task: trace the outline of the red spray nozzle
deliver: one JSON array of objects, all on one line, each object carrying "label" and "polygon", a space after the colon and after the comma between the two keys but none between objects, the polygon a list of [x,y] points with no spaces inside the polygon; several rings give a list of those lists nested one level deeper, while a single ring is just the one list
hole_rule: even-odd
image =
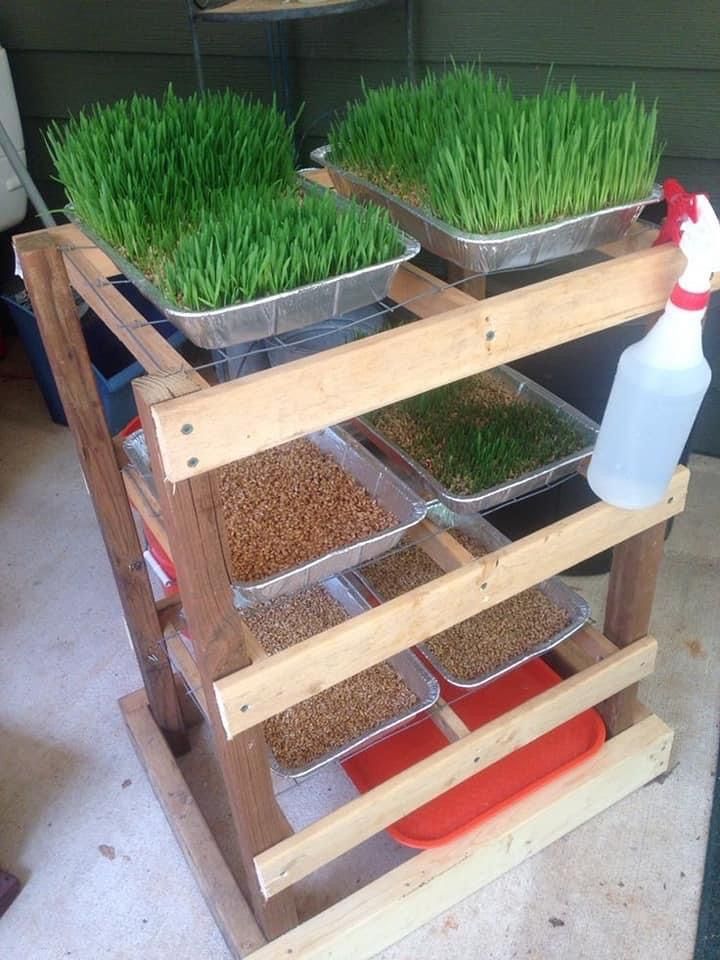
[{"label": "red spray nozzle", "polygon": [[667,214],[662,224],[654,245],[658,245],[669,242],[679,246],[681,238],[683,222],[689,219],[693,222],[697,222],[698,217],[697,200],[697,194],[689,193],[676,179],[669,178],[664,181],[663,190],[667,206]]}]

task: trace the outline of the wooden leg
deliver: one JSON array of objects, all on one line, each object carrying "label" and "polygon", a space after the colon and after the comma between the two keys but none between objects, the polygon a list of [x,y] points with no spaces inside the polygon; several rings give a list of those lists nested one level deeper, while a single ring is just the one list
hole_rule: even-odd
[{"label": "wooden leg", "polygon": [[[448,283],[459,284],[459,289],[478,300],[486,299],[486,276],[477,276],[471,272],[449,261],[447,267],[447,277]],[[458,283],[465,277],[472,277],[463,283]]]},{"label": "wooden leg", "polygon": [[[624,647],[648,633],[658,574],[663,554],[666,523],[663,522],[617,545],[614,549],[607,599],[604,628],[604,635],[618,647]],[[609,733],[613,736],[629,728],[632,724],[637,698],[637,683],[609,699],[599,707],[604,717]]]},{"label": "wooden leg", "polygon": [[252,914],[182,773],[163,740],[147,708],[147,702],[143,689],[121,698],[120,706],[134,747],[173,832],[213,916],[235,960],[246,957],[266,942]]},{"label": "wooden leg", "polygon": [[16,245],[31,301],[68,421],[76,443],[78,455],[93,503],[119,593],[127,626],[143,679],[154,718],[176,752],[187,750],[185,728],[140,545],[118,466],[61,253],[46,233],[22,238]]},{"label": "wooden leg", "polygon": [[298,924],[292,889],[288,889],[266,900],[260,888],[253,860],[255,855],[288,837],[292,832],[279,808],[273,790],[262,726],[256,726],[230,740],[226,737],[212,683],[250,663],[244,622],[233,605],[222,514],[214,476],[210,473],[174,484],[165,479],[151,409],[152,404],[199,389],[197,384],[183,373],[168,377],[147,377],[135,382],[135,391],[163,516],[169,538],[198,672],[201,680],[217,755],[221,766],[236,829],[244,874],[237,879],[253,908],[262,930],[271,940]]}]

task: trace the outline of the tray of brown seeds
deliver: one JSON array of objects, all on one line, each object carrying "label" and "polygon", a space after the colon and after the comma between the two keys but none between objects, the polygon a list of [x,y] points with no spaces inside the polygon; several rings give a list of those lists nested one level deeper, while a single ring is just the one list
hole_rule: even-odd
[{"label": "tray of brown seeds", "polygon": [[[265,722],[264,730],[274,769],[284,776],[300,777],[360,749],[433,706],[439,695],[439,683],[408,650],[372,667],[284,711]],[[350,585],[340,578],[334,578],[301,592],[243,610],[243,617],[261,645],[270,656],[367,610],[369,605]]]},{"label": "tray of brown seeds", "polygon": [[[528,661],[547,652],[581,628],[589,618],[590,612],[586,601],[555,577],[543,582],[464,621],[420,644],[418,648],[441,676],[454,685],[467,688],[479,687]],[[443,570],[418,546],[412,545],[362,567],[360,574],[369,591],[366,595],[368,602],[389,600],[443,574]],[[441,505],[430,508],[429,516],[440,527],[448,530],[473,556],[481,556],[507,545],[510,541],[481,517],[459,516]]]},{"label": "tray of brown seeds", "polygon": [[[218,470],[219,487],[230,553],[234,596],[237,607],[264,602],[305,588],[365,562],[395,546],[406,530],[426,517],[427,507],[421,496],[340,427],[326,429],[235,462]],[[123,445],[135,468],[151,481],[148,451],[142,430],[135,432]]]},{"label": "tray of brown seeds", "polygon": [[424,518],[427,506],[415,492],[340,428],[330,428],[241,460],[220,469],[220,488],[231,558],[236,606],[266,601],[307,587],[375,557],[396,545],[406,530]]}]

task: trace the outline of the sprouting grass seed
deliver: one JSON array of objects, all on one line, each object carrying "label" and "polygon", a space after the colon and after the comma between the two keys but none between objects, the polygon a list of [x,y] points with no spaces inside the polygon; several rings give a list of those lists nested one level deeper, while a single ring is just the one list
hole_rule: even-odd
[{"label": "sprouting grass seed", "polygon": [[367,417],[382,433],[425,467],[441,484],[458,496],[472,495],[583,449],[587,442],[575,427],[555,411],[515,398],[480,374],[424,393],[372,413]]},{"label": "sprouting grass seed", "polygon": [[137,96],[106,106],[96,106],[62,126],[51,124],[45,137],[57,171],[78,216],[154,281],[181,306],[193,309],[220,307],[289,289],[389,259],[401,252],[401,240],[385,214],[352,205],[340,212],[332,198],[302,197],[296,186],[292,132],[280,111],[228,91],[178,98],[170,88],[160,100]]},{"label": "sprouting grass seed", "polygon": [[300,196],[294,192],[283,194],[271,189],[263,191],[240,189],[225,196],[222,208],[209,213],[197,229],[182,238],[162,266],[159,281],[167,296],[192,309],[221,306],[251,300],[336,276],[389,259],[399,254],[402,244],[385,211],[361,207],[353,203],[340,210],[330,194]]},{"label": "sprouting grass seed", "polygon": [[429,211],[457,228],[478,234],[514,230],[645,198],[653,187],[661,152],[656,135],[657,107],[646,108],[633,89],[612,100],[601,94],[581,95],[573,81],[565,90],[548,85],[536,96],[514,97],[509,83],[474,65],[452,66],[445,74],[428,74],[417,87],[406,82],[363,91],[363,99],[349,105],[344,118],[333,125],[329,137],[335,161]]}]

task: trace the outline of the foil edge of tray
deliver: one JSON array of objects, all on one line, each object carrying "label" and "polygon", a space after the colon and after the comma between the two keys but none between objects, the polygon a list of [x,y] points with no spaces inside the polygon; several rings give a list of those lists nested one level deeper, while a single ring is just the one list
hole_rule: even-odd
[{"label": "foil edge of tray", "polygon": [[[364,563],[395,546],[409,528],[422,521],[427,514],[427,505],[411,487],[345,430],[339,427],[329,427],[308,435],[308,439],[316,443],[323,452],[330,452],[317,441],[320,439],[330,440],[334,447],[365,469],[375,485],[371,491],[360,476],[346,466],[346,459],[338,460],[341,466],[382,505],[396,516],[398,521],[395,525],[361,540],[347,545],[269,577],[250,582],[235,581],[232,585],[235,604],[240,609],[251,604],[271,601],[281,596],[301,590],[319,582],[339,575],[344,571]],[[405,511],[404,520],[388,503],[396,504],[392,497],[398,498]]]},{"label": "foil edge of tray", "polygon": [[[427,648],[427,640],[417,644],[418,649],[439,675],[449,683],[461,689],[478,689],[503,675],[548,652],[566,640],[584,626],[590,618],[590,607],[586,600],[556,577],[551,577],[535,585],[550,601],[570,615],[569,623],[545,641],[505,662],[489,672],[468,680],[458,678]],[[429,509],[428,518],[449,532],[453,529],[465,530],[491,550],[499,549],[513,542],[484,518],[477,515],[473,517],[455,514],[441,503]],[[361,570],[353,573],[360,583],[362,593],[370,604],[383,602],[382,595],[369,581]]]},{"label": "foil edge of tray", "polygon": [[[439,683],[417,656],[408,650],[388,658],[387,662],[391,664],[406,685],[417,698],[416,703],[378,726],[329,751],[305,765],[295,768],[284,767],[268,747],[272,769],[280,776],[298,779],[308,776],[326,764],[343,759],[379,740],[395,729],[409,722],[432,708],[439,698],[440,692]],[[348,615],[348,619],[368,610],[371,606],[354,585],[340,575],[317,584],[342,605]],[[412,681],[415,685],[415,690],[411,685]]]},{"label": "foil edge of tray", "polygon": [[353,435],[368,440],[383,457],[383,461],[391,470],[394,463],[399,473],[413,486],[413,476],[417,476],[426,500],[437,499],[458,514],[474,514],[509,503],[524,495],[541,489],[574,473],[578,464],[592,452],[599,426],[587,416],[528,377],[505,365],[476,374],[497,382],[504,388],[511,386],[514,395],[544,408],[551,408],[584,433],[587,445],[574,453],[528,472],[514,479],[497,484],[492,487],[467,496],[454,494],[435,478],[423,466],[363,417],[350,421],[348,429]]},{"label": "foil edge of tray", "polygon": [[[330,444],[345,457],[352,456],[355,463],[363,466],[374,485],[371,491],[356,472],[346,471],[374,497],[397,517],[398,522],[392,527],[266,578],[249,582],[235,581],[231,584],[235,605],[240,609],[253,604],[268,602],[339,575],[345,570],[366,562],[395,546],[407,530],[423,520],[427,512],[427,505],[414,490],[346,431],[338,427],[330,427],[307,436],[326,453]],[[143,429],[139,429],[124,439],[123,448],[131,464],[155,490]],[[398,502],[404,509],[404,517],[399,517],[397,511]],[[346,462],[336,458],[344,470]],[[321,437],[326,441],[324,446],[317,442]]]},{"label": "foil edge of tray", "polygon": [[[141,271],[98,235],[68,207],[65,213],[115,265],[120,272],[190,340],[197,346],[208,349],[219,349],[297,330],[381,300],[387,296],[394,276],[400,266],[417,255],[420,250],[419,242],[394,225],[404,250],[394,258],[328,279],[244,303],[205,311],[193,311],[180,309],[163,295],[159,288],[144,276]],[[326,189],[309,183],[304,189],[319,190]],[[340,206],[348,201],[336,196]]]},{"label": "foil edge of tray", "polygon": [[310,159],[327,169],[337,191],[386,207],[400,228],[415,236],[424,248],[473,272],[487,274],[540,264],[576,254],[600,245],[622,239],[646,205],[660,201],[664,195],[661,186],[656,183],[649,197],[627,204],[622,204],[533,227],[493,234],[475,234],[462,231],[403,200],[333,162],[329,144],[313,149]]}]

